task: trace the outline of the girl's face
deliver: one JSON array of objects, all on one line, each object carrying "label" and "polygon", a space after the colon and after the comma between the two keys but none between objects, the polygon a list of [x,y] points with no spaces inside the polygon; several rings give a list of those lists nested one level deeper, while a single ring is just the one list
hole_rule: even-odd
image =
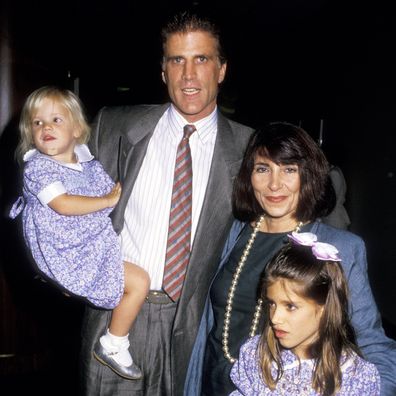
[{"label": "girl's face", "polygon": [[318,305],[315,301],[300,296],[293,291],[297,289],[298,285],[293,281],[282,279],[277,280],[267,288],[267,297],[269,304],[269,312],[272,329],[281,346],[287,349],[291,349],[295,355],[302,359],[310,358],[309,353],[309,346],[318,339],[319,331],[319,325],[323,310],[323,306]]},{"label": "girl's face", "polygon": [[44,98],[41,103],[35,114],[33,114],[32,121],[33,140],[36,149],[58,161],[65,163],[71,163],[76,161],[74,150],[78,138],[81,134],[79,128],[75,127],[69,111],[61,104],[51,98]]}]

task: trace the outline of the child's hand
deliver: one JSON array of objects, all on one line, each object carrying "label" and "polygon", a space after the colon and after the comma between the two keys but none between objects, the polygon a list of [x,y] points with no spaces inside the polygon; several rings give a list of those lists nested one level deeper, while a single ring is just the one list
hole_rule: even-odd
[{"label": "child's hand", "polygon": [[122,191],[121,184],[118,182],[117,182],[111,191],[111,192],[104,196],[104,197],[107,201],[108,202],[107,207],[114,207],[118,202],[120,198],[121,192]]}]

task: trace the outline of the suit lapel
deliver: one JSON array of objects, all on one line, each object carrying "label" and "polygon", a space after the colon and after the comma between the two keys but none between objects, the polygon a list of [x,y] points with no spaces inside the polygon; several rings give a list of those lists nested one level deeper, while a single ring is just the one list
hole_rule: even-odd
[{"label": "suit lapel", "polygon": [[[218,134],[216,140],[212,163],[207,188],[195,239],[194,244],[198,243],[203,236],[208,237],[208,229],[217,234],[219,224],[223,223],[223,213],[229,213],[231,206],[232,184],[241,164],[240,151],[235,150],[234,144],[230,128],[226,119],[219,113],[218,124]],[[193,254],[192,259],[196,255],[195,246],[193,246]]]},{"label": "suit lapel", "polygon": [[227,120],[219,113],[218,130],[209,178],[204,201],[193,246],[185,281],[185,286],[179,306],[186,306],[195,293],[201,294],[200,287],[204,288],[203,293],[207,292],[206,287],[216,270],[223,243],[232,222],[231,214],[232,210],[231,205],[232,183],[239,169],[241,160],[239,151],[235,150],[231,131]]},{"label": "suit lapel", "polygon": [[126,206],[145,156],[149,142],[159,120],[169,105],[165,105],[156,107],[144,116],[137,119],[131,118],[125,128],[121,137],[121,141],[119,146],[118,165],[123,191],[118,205],[112,214],[113,223],[115,230],[119,233],[123,227],[124,219],[124,214]]}]

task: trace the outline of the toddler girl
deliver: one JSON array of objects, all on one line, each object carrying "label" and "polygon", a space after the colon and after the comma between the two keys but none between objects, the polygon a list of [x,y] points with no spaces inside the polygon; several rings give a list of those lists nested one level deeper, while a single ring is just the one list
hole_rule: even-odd
[{"label": "toddler girl", "polygon": [[114,183],[98,161],[94,160],[86,144],[89,137],[89,129],[78,97],[70,91],[52,87],[43,87],[33,92],[27,99],[22,110],[20,125],[21,139],[18,149],[25,163],[23,178],[23,193],[11,210],[10,215],[13,219],[22,211],[24,239],[40,271],[68,292],[82,297],[99,308],[113,309],[111,322],[106,334],[98,340],[93,353],[97,359],[118,374],[129,379],[142,378],[142,371],[134,364],[129,351],[128,332],[144,301],[149,287],[149,278],[144,270],[132,263],[122,262],[119,240],[113,229],[109,214],[120,198],[121,186]]}]

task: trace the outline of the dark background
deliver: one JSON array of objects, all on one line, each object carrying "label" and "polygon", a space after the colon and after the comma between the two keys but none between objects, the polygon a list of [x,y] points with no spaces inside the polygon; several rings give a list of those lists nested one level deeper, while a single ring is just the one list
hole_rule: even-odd
[{"label": "dark background", "polygon": [[256,127],[268,121],[283,120],[301,124],[316,140],[319,136],[320,120],[323,120],[323,148],[331,162],[343,170],[348,186],[346,206],[352,222],[350,229],[364,238],[367,246],[370,279],[388,334],[395,338],[396,315],[394,305],[396,299],[395,276],[396,245],[393,236],[396,224],[395,209],[395,76],[395,15],[388,4],[377,2],[306,0],[182,1],[69,1],[46,2],[3,1],[0,6],[0,82],[0,104],[9,108],[7,114],[0,112],[0,203],[1,207],[0,296],[0,379],[4,384],[2,394],[17,395],[36,390],[42,394],[77,395],[79,333],[83,308],[80,302],[66,298],[51,286],[34,279],[35,272],[26,255],[21,238],[20,223],[8,220],[6,215],[10,205],[20,192],[19,172],[12,155],[17,142],[16,124],[23,101],[32,90],[47,84],[57,84],[78,91],[91,121],[100,107],[107,105],[163,102],[168,98],[160,77],[161,44],[159,35],[160,27],[177,10],[188,8],[214,17],[222,29],[229,61],[226,81],[221,88],[219,99],[221,109],[237,121]]}]

